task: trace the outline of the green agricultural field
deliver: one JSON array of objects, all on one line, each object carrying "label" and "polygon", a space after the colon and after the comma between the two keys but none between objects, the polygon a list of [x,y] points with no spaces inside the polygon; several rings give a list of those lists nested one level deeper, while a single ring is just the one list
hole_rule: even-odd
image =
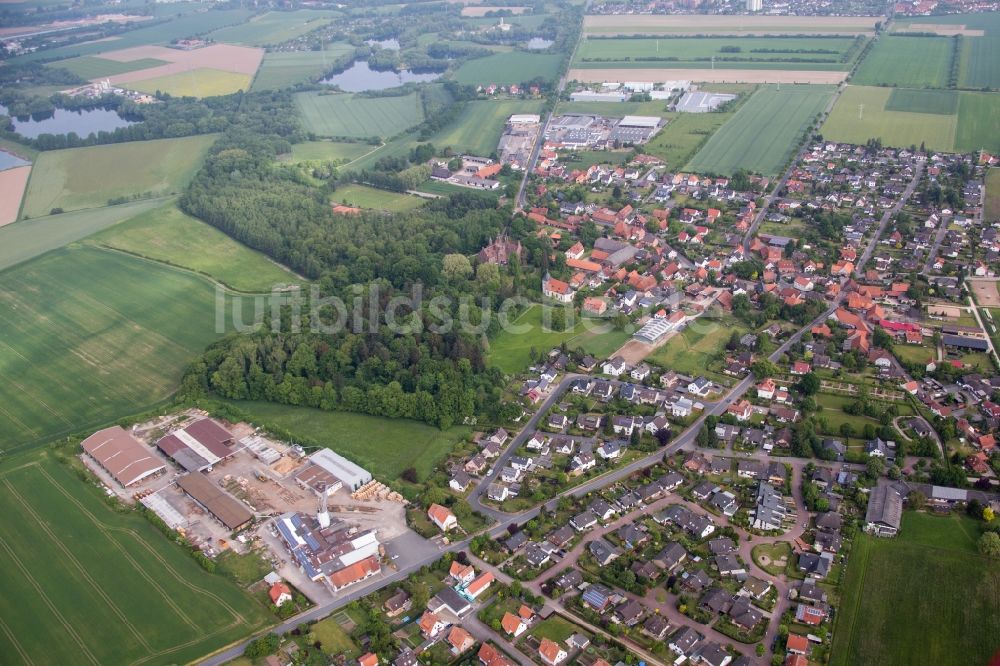
[{"label": "green agricultural field", "polygon": [[340,13],[327,10],[298,10],[294,11],[272,11],[257,16],[245,23],[223,28],[210,33],[207,37],[218,42],[254,46],[276,45],[300,36],[329,24]]},{"label": "green agricultural field", "polygon": [[669,170],[681,170],[714,133],[735,115],[735,111],[728,112],[696,113],[681,113],[673,114],[668,123],[651,141],[644,146],[644,151],[663,160]]},{"label": "green agricultural field", "polygon": [[436,427],[408,419],[392,419],[345,412],[328,412],[317,409],[262,402],[233,402],[237,407],[248,415],[255,424],[284,430],[303,443],[327,447],[358,463],[380,479],[393,482],[409,467],[415,468],[421,480],[426,479],[438,463],[460,441],[469,435],[470,429],[463,426],[456,426],[443,431]]},{"label": "green agricultural field", "polygon": [[885,106],[886,111],[932,114],[941,115],[951,115],[957,113],[958,109],[959,93],[952,90],[914,89],[894,88],[890,94]]},{"label": "green agricultural field", "polygon": [[22,213],[26,218],[48,215],[53,208],[61,208],[67,211],[106,206],[111,199],[132,197],[138,195],[161,196],[181,192],[201,163],[208,149],[215,140],[215,134],[184,138],[122,143],[43,152],[35,163],[28,186]]},{"label": "green agricultural field", "polygon": [[525,327],[526,331],[504,329],[489,341],[488,354],[489,362],[507,374],[515,374],[525,370],[531,363],[531,351],[545,352],[564,343],[571,349],[581,348],[586,352],[598,358],[607,358],[630,339],[630,333],[613,329],[610,321],[599,320],[577,321],[572,329],[564,331],[547,330],[543,325],[543,308],[535,303],[510,323],[517,327]]},{"label": "green agricultural field", "polygon": [[192,558],[158,532],[154,526],[134,512],[120,513],[109,509],[97,488],[83,484],[70,468],[46,452],[12,458],[0,478],[0,507],[6,519],[0,525],[0,563],[9,574],[0,603],[0,647],[9,663],[64,664],[173,664],[190,662],[265,627],[272,619],[263,606],[223,577],[205,572]]},{"label": "green agricultural field", "polygon": [[419,95],[415,92],[404,96],[368,98],[352,94],[313,92],[295,94],[295,98],[305,129],[318,135],[334,137],[369,137],[374,136],[391,137],[424,121],[423,109]]},{"label": "green agricultural field", "polygon": [[512,114],[527,113],[541,113],[543,104],[542,100],[523,100],[489,101],[480,100],[468,102],[457,119],[429,140],[438,149],[450,147],[457,153],[468,153],[481,156],[488,156],[495,152],[507,120]]},{"label": "green agricultural field", "polygon": [[[663,67],[674,67],[676,62],[697,62],[702,66],[707,65],[712,57],[716,57],[716,66],[724,65],[731,67],[741,66],[747,61],[792,61],[805,59],[837,64],[842,68],[846,67],[841,61],[841,56],[849,51],[854,44],[854,39],[849,37],[821,38],[716,37],[712,38],[638,39],[584,39],[577,51],[574,67],[590,62],[601,62],[610,68],[620,62],[636,61],[657,62],[662,61]],[[767,50],[772,52],[764,53],[759,50]]]},{"label": "green agricultural field", "polygon": [[129,83],[129,88],[151,94],[160,92],[177,97],[194,97],[201,98],[232,94],[241,91],[249,91],[253,79],[251,75],[206,68],[199,68],[179,73],[150,78]]},{"label": "green agricultural field", "polygon": [[152,58],[145,58],[126,62],[122,62],[98,57],[85,56],[49,63],[50,67],[65,69],[81,77],[89,80],[117,75],[123,73],[141,70],[168,64],[164,61]]},{"label": "green agricultural field", "polygon": [[325,50],[317,51],[269,52],[265,54],[251,87],[254,92],[283,89],[321,77],[331,69],[338,59],[353,51],[355,47],[345,43],[332,43],[326,45]]},{"label": "green agricultural field", "polygon": [[584,20],[584,32],[588,34],[631,35],[679,34],[726,35],[767,35],[782,34],[801,35],[812,34],[823,35],[836,34],[847,35],[871,33],[878,17],[791,16],[703,15],[587,15]]},{"label": "green agricultural field", "polygon": [[153,44],[165,45],[174,40],[203,34],[220,28],[245,22],[254,15],[254,11],[247,9],[211,9],[213,10],[176,16],[155,24],[123,32],[111,39],[83,42],[52,49],[44,49],[19,57],[18,62],[41,60],[48,61],[87,55],[93,55],[138,46]]},{"label": "green agricultural field", "polygon": [[293,145],[291,154],[282,157],[283,160],[293,162],[334,162],[339,163],[348,162],[377,149],[377,146],[362,142],[311,141]]},{"label": "green agricultural field", "polygon": [[388,191],[355,184],[350,184],[339,187],[331,196],[331,200],[337,203],[344,203],[357,207],[390,212],[401,212],[414,209],[426,204],[428,200],[414,195]]},{"label": "green agricultural field", "polygon": [[838,100],[821,130],[823,136],[832,140],[858,144],[863,144],[871,138],[880,138],[885,145],[903,147],[925,143],[928,149],[950,151],[954,144],[958,116],[897,111],[887,111],[886,107],[893,92],[890,88],[848,86]]},{"label": "green agricultural field", "polygon": [[988,663],[1000,646],[1000,564],[976,553],[977,523],[961,515],[942,517],[909,512],[904,513],[900,533],[895,539],[879,539],[860,534],[854,544],[844,583],[843,600],[835,627],[831,665],[838,666],[865,664],[876,666],[913,663],[953,666]]},{"label": "green agricultural field", "polygon": [[1000,221],[1000,168],[992,168],[988,170],[985,182],[985,187],[986,191],[984,212],[985,220],[991,223],[996,221]]},{"label": "green agricultural field", "polygon": [[96,235],[89,240],[97,244],[184,268],[206,275],[230,288],[245,292],[269,293],[274,286],[300,283],[300,279],[262,254],[246,247],[215,228],[180,211],[173,203],[143,214]]},{"label": "green agricultural field", "polygon": [[683,374],[697,375],[704,374],[707,368],[723,350],[733,331],[746,332],[744,328],[733,319],[698,319],[688,324],[686,328],[652,353],[646,360],[670,370]]},{"label": "green agricultural field", "polygon": [[984,149],[995,154],[1000,148],[1000,93],[962,92],[960,96],[957,129],[955,139],[954,151],[963,153],[977,151]]},{"label": "green agricultural field", "polygon": [[465,62],[455,73],[455,78],[459,83],[467,85],[486,85],[491,84],[504,85],[524,83],[536,78],[540,78],[551,81],[555,79],[562,56],[555,54],[536,54],[516,51],[508,53],[499,53]]},{"label": "green agricultural field", "polygon": [[162,206],[167,199],[154,199],[103,208],[84,210],[26,220],[0,228],[0,271],[76,241],[148,210]]},{"label": "green agricultural field", "polygon": [[186,365],[216,338],[216,297],[210,283],[200,276],[122,254],[89,247],[57,250],[4,272],[0,294],[4,316],[0,322],[0,365],[7,380],[0,389],[0,451],[27,448],[67,434],[98,426],[162,401],[176,390]]},{"label": "green agricultural field", "polygon": [[[841,96],[821,130],[825,137],[838,141],[861,144],[872,138],[880,138],[885,145],[899,147],[919,146],[923,142],[928,149],[950,152],[969,152],[983,149],[994,151],[1000,149],[1000,135],[996,131],[1000,118],[1000,93],[986,93],[966,91],[892,90],[888,88],[849,86]],[[957,113],[945,114],[939,112],[945,109],[951,96],[957,96]]]},{"label": "green agricultural field", "polygon": [[924,87],[947,88],[949,70],[952,54],[952,39],[945,37],[926,37],[884,36],[879,39],[860,64],[852,80],[854,85],[882,85],[918,88]]},{"label": "green agricultural field", "polygon": [[826,106],[834,90],[833,86],[811,85],[787,85],[778,87],[769,85],[761,88],[743,104],[732,118],[713,135],[688,164],[685,169],[698,172],[730,175],[740,169],[772,176],[779,172],[800,144],[806,131]]},{"label": "green agricultural field", "polygon": [[979,37],[969,37],[963,39],[959,84],[963,87],[979,89],[986,88],[995,89],[1000,88],[1000,29],[996,34]]}]

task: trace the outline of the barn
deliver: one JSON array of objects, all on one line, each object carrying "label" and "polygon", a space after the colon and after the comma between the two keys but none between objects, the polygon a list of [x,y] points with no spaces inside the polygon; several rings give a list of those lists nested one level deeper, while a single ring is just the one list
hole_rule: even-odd
[{"label": "barn", "polygon": [[164,471],[167,467],[162,460],[129,433],[119,426],[114,426],[96,432],[81,443],[85,453],[120,484],[126,488]]},{"label": "barn", "polygon": [[211,482],[205,475],[196,472],[177,478],[177,485],[198,504],[220,521],[228,530],[236,531],[244,527],[252,520],[253,516],[249,510],[240,502]]},{"label": "barn", "polygon": [[233,446],[233,435],[212,419],[202,418],[179,430],[173,432],[160,439],[156,446],[165,454],[189,472],[201,471],[219,463],[235,453]]}]

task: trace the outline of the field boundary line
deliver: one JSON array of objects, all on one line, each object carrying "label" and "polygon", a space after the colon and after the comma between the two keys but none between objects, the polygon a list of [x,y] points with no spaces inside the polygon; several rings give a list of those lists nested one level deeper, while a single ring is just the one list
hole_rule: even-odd
[{"label": "field boundary line", "polygon": [[29,505],[9,481],[5,478],[3,483],[7,490],[35,521],[71,565],[78,570],[81,576],[94,590],[124,625],[147,651],[151,650],[151,647],[146,639],[130,621],[128,617],[96,582],[68,548],[62,543],[34,510]]},{"label": "field boundary line", "polygon": [[11,631],[9,627],[4,621],[2,617],[0,617],[0,629],[8,639],[26,664],[34,664],[33,660],[29,657],[17,640],[16,635]]},{"label": "field boundary line", "polygon": [[31,574],[17,555],[4,539],[0,536],[0,545],[19,569],[31,586],[35,589],[39,596],[66,631],[69,636],[76,642],[77,646],[90,662],[97,666],[102,666],[72,626],[61,613]]},{"label": "field boundary line", "polygon": [[[865,580],[867,576],[872,544],[868,542],[864,548],[862,564],[861,579],[859,587],[859,593],[853,604],[854,608],[854,612],[852,616],[848,635],[849,641],[847,645],[847,653],[852,653],[856,639],[854,629],[857,623],[857,617],[860,610],[864,587]],[[844,614],[838,614],[838,621],[834,635],[837,635],[836,629],[840,629],[839,623]],[[831,643],[831,651],[833,646]]]}]

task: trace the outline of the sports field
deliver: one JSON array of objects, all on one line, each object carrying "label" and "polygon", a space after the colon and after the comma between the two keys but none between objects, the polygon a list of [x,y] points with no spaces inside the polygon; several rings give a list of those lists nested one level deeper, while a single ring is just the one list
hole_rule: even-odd
[{"label": "sports field", "polygon": [[268,625],[270,618],[263,606],[223,577],[207,573],[138,514],[113,512],[100,497],[97,489],[83,484],[69,469],[45,452],[11,458],[0,478],[0,507],[6,519],[0,523],[0,564],[7,573],[4,594],[0,596],[0,647],[6,664],[185,664]]},{"label": "sports field", "polygon": [[305,129],[319,135],[334,137],[362,137],[379,136],[385,138],[391,137],[422,122],[424,118],[421,100],[416,92],[403,96],[369,98],[351,94],[327,94],[319,92],[296,93],[295,98]]},{"label": "sports field", "polygon": [[952,54],[952,39],[945,37],[916,37],[887,35],[880,38],[859,65],[852,81],[853,85],[888,86],[919,88],[925,87],[947,88],[949,70]]},{"label": "sports field", "polygon": [[248,22],[220,29],[210,33],[207,37],[218,42],[259,46],[276,45],[300,36],[329,24],[340,13],[327,10],[298,10],[294,11],[268,12],[254,17]]},{"label": "sports field", "polygon": [[589,15],[584,18],[584,32],[595,34],[698,34],[764,35],[769,34],[841,34],[848,35],[872,33],[876,22],[883,19],[879,17],[824,17],[720,15],[716,16],[692,15]]},{"label": "sports field", "polygon": [[733,117],[714,134],[687,165],[686,169],[698,172],[730,175],[741,168],[766,175],[776,175],[793,154],[816,117],[826,106],[834,89],[829,86],[805,85],[787,85],[782,87],[764,86],[743,104]]},{"label": "sports field", "polygon": [[4,316],[0,322],[0,367],[4,368],[5,381],[0,388],[0,451],[35,446],[57,436],[80,431],[141,410],[168,397],[176,389],[185,366],[217,336],[215,332],[215,294],[208,280],[151,262],[96,248],[59,249],[3,273],[0,301]]},{"label": "sports field", "polygon": [[487,156],[495,152],[507,120],[512,114],[527,113],[540,113],[543,105],[543,100],[523,100],[489,101],[480,100],[468,102],[458,118],[429,140],[438,148],[451,147],[456,153],[469,153],[481,156]]},{"label": "sports field", "polygon": [[504,85],[524,83],[539,77],[550,81],[555,79],[562,56],[555,54],[534,54],[516,51],[507,53],[498,53],[488,56],[467,61],[456,70],[454,77],[460,83],[468,85],[491,84]]},{"label": "sports field", "polygon": [[196,97],[200,98],[232,94],[239,91],[249,91],[253,76],[248,74],[229,72],[208,68],[200,68],[179,73],[145,79],[128,83],[128,88],[151,94],[161,92],[177,97]]},{"label": "sports field", "polygon": [[161,196],[180,192],[197,170],[216,135],[204,135],[183,138],[113,144],[44,152],[38,158],[33,168],[22,215],[33,217],[48,215],[53,208],[62,208],[66,211],[107,206],[110,199],[142,195]]},{"label": "sports field", "polygon": [[[605,61],[610,66],[623,61],[646,61],[670,58],[664,65],[672,67],[680,66],[675,61],[698,62],[702,68],[711,57],[716,57],[715,66],[737,68],[745,66],[747,60],[762,62],[773,61],[776,68],[780,68],[780,61],[792,61],[806,59],[836,64],[840,69],[848,67],[840,62],[841,55],[847,53],[854,44],[854,38],[788,38],[719,37],[715,38],[633,39],[584,39],[578,48],[574,66],[586,66],[582,63]],[[801,63],[808,68],[818,63]]]},{"label": "sports field", "polygon": [[723,350],[733,330],[745,332],[744,328],[731,319],[699,319],[689,324],[680,334],[674,335],[670,340],[647,357],[648,361],[679,373],[695,375],[704,374],[707,368]]},{"label": "sports field", "polygon": [[986,191],[984,213],[984,221],[990,223],[1000,221],[1000,168],[992,168],[988,170],[985,181],[985,187]]},{"label": "sports field", "polygon": [[334,203],[346,203],[357,207],[390,212],[401,212],[414,209],[426,204],[428,200],[413,195],[388,191],[355,184],[348,184],[337,188],[330,197]]},{"label": "sports field", "polygon": [[600,358],[607,358],[630,338],[630,333],[613,329],[610,322],[592,320],[585,323],[578,321],[572,329],[565,331],[546,330],[543,326],[543,307],[536,304],[526,310],[511,323],[519,327],[526,327],[526,331],[503,330],[489,341],[488,356],[490,363],[509,375],[525,370],[531,363],[531,350],[546,351],[565,342],[569,349],[583,348],[585,352]]},{"label": "sports field", "polygon": [[95,235],[87,241],[204,274],[234,290],[246,292],[269,292],[276,286],[301,282],[297,277],[262,254],[248,248],[211,226],[185,214],[172,204],[147,212]]},{"label": "sports field", "polygon": [[406,468],[415,467],[420,479],[428,477],[439,461],[461,440],[469,434],[469,427],[457,426],[445,430],[412,420],[384,418],[345,412],[328,412],[313,408],[291,406],[262,402],[234,402],[256,422],[280,427],[307,442],[330,448],[363,466],[380,479],[388,481],[396,480]]},{"label": "sports field", "polygon": [[913,663],[955,666],[973,663],[986,665],[1000,647],[1000,563],[983,558],[975,549],[978,527],[971,519],[959,515],[942,517],[905,511],[899,535],[893,539],[879,539],[860,534],[855,542],[844,582],[843,599],[835,628],[831,665],[838,666],[865,664],[876,666]]},{"label": "sports field", "polygon": [[1000,118],[1000,94],[963,91],[927,91],[893,90],[889,88],[849,86],[840,97],[821,131],[826,138],[861,145],[871,138],[880,138],[885,145],[900,147],[919,146],[923,141],[928,149],[950,152],[967,152],[982,149],[993,151],[1000,149],[1000,135],[996,131]]},{"label": "sports field", "polygon": [[267,52],[252,84],[252,91],[274,90],[281,89],[322,77],[333,65],[337,59],[354,50],[353,45],[342,43],[326,44],[324,51]]},{"label": "sports field", "polygon": [[166,61],[153,58],[143,58],[132,61],[119,61],[93,56],[84,56],[50,63],[50,67],[65,69],[83,78],[90,80],[135,71],[166,65]]}]

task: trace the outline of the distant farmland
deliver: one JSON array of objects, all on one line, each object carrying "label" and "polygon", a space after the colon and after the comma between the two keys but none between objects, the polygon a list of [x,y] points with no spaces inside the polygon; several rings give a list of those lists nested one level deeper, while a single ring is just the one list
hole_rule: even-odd
[{"label": "distant farmland", "polygon": [[859,65],[851,83],[856,85],[889,86],[919,88],[923,87],[942,88],[947,87],[953,40],[946,37],[919,37],[886,35],[880,38]]},{"label": "distant farmland", "polygon": [[339,43],[327,44],[324,51],[269,52],[265,54],[262,64],[252,84],[252,91],[274,90],[288,87],[320,77],[329,71],[337,59],[353,51],[354,47],[349,44]]},{"label": "distant farmland", "polygon": [[181,138],[111,144],[45,152],[39,155],[32,172],[22,215],[33,217],[48,215],[51,209],[73,210],[106,206],[110,199],[148,194],[160,196],[179,192],[188,182],[216,137],[212,134]]},{"label": "distant farmland", "polygon": [[534,54],[522,52],[496,53],[495,54],[467,61],[455,72],[455,79],[460,83],[468,85],[482,85],[495,84],[499,85],[520,84],[538,77],[548,80],[555,80],[561,58],[558,54]]},{"label": "distant farmland", "polygon": [[779,89],[774,86],[765,86],[756,92],[719,131],[715,133],[685,168],[696,172],[729,175],[740,169],[772,176],[777,174],[801,142],[805,131],[827,104],[834,89],[829,86],[807,85],[785,85]]},{"label": "distant farmland", "polygon": [[0,523],[0,565],[8,575],[0,601],[0,647],[7,663],[66,664],[125,664],[142,662],[151,666],[188,663],[266,626],[272,620],[262,605],[221,576],[209,574],[176,545],[169,542],[153,525],[135,513],[119,513],[109,508],[95,487],[83,484],[66,465],[54,461],[49,452],[15,457],[0,477],[0,507],[6,519]]},{"label": "distant farmland", "polygon": [[584,18],[584,32],[596,34],[668,34],[672,33],[716,35],[724,34],[745,35],[788,34],[871,34],[874,30],[874,23],[885,19],[881,17],[831,17],[763,16],[645,15],[591,15]]},{"label": "distant farmland", "polygon": [[0,451],[35,446],[49,439],[101,424],[148,407],[175,392],[186,364],[216,338],[214,292],[208,281],[185,272],[121,254],[92,248],[60,249],[4,272],[0,301],[5,316],[0,320],[0,367],[4,368],[5,381],[0,388]]},{"label": "distant farmland", "polygon": [[422,122],[424,118],[420,96],[415,92],[404,96],[371,98],[343,93],[326,94],[322,92],[309,92],[295,94],[295,100],[307,130],[323,136],[363,137],[378,136],[386,139]]},{"label": "distant farmland", "polygon": [[275,45],[295,38],[329,24],[340,13],[327,10],[298,10],[292,11],[268,12],[255,17],[248,22],[216,30],[207,36],[211,39],[220,42],[258,46]]}]

